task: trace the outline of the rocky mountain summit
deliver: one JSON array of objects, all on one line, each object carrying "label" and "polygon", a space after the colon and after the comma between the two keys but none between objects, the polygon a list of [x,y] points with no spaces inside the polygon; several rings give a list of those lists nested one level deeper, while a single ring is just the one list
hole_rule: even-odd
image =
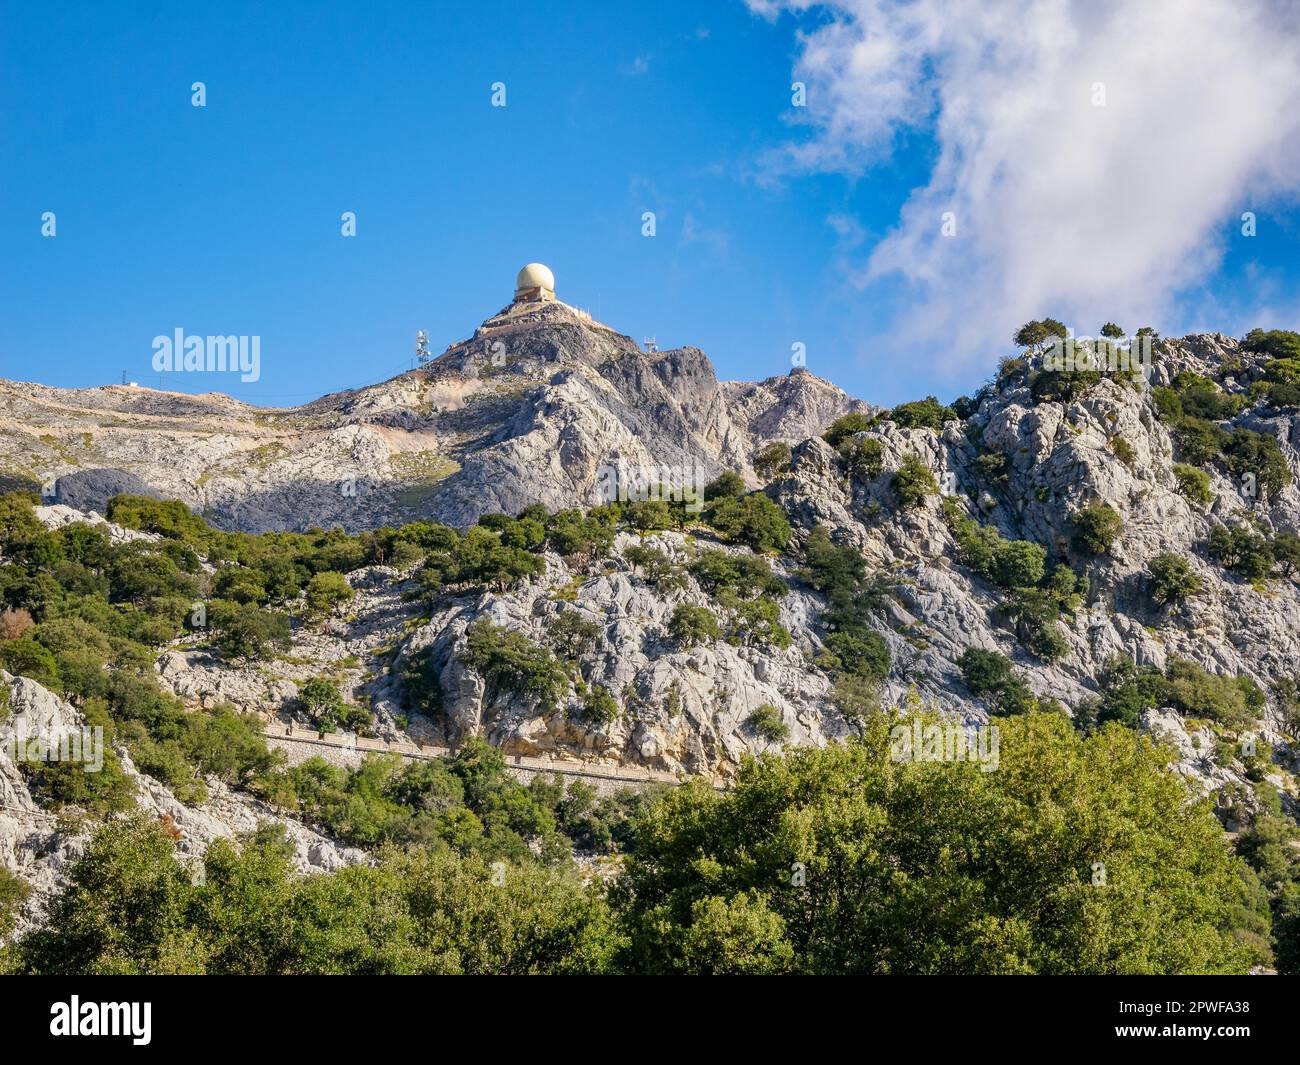
[{"label": "rocky mountain summit", "polygon": [[127,386],[67,390],[0,380],[0,467],[8,487],[43,489],[52,501],[101,512],[109,497],[123,491],[180,499],[221,528],[261,531],[341,526],[352,532],[426,517],[464,528],[485,512],[513,513],[535,501],[554,508],[600,503],[599,470],[612,464],[701,470],[707,478],[732,468],[753,481],[752,456],[775,439],[795,444],[844,413],[869,407],[802,369],[755,384],[719,382],[707,355],[693,347],[644,353],[632,340],[560,301],[514,302],[424,367],[358,390],[328,395],[301,407],[273,409],[248,406],[220,393],[192,396]]}]

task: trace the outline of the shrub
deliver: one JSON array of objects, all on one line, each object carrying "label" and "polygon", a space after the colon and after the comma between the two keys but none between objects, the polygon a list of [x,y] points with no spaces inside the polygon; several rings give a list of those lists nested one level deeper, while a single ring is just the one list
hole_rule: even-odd
[{"label": "shrub", "polygon": [[597,622],[584,618],[577,610],[565,610],[547,619],[545,625],[550,645],[561,658],[570,661],[576,661],[595,646],[600,636],[601,630]]},{"label": "shrub", "polygon": [[1300,359],[1300,334],[1286,330],[1264,330],[1256,328],[1248,332],[1242,342],[1242,347],[1247,351],[1267,355],[1275,359]]},{"label": "shrub", "polygon": [[882,680],[888,676],[893,661],[887,641],[880,633],[863,629],[848,629],[831,632],[824,639],[825,645],[836,661],[836,667],[846,673],[876,681]]},{"label": "shrub", "polygon": [[569,687],[568,674],[549,649],[539,646],[523,634],[499,627],[484,619],[478,619],[467,630],[461,661],[481,674],[494,692],[503,690],[515,692],[536,701],[545,711],[554,710]]},{"label": "shrub", "polygon": [[305,592],[307,605],[312,611],[323,614],[331,613],[339,606],[355,597],[356,593],[343,575],[336,572],[328,571],[315,574],[309,579]]},{"label": "shrub", "polygon": [[25,609],[16,609],[6,608],[0,612],[0,641],[13,640],[21,638],[32,628],[35,623],[30,612]]},{"label": "shrub", "polygon": [[299,701],[317,727],[322,731],[331,732],[338,728],[357,729],[369,723],[370,714],[360,707],[354,706],[347,702],[334,682],[322,675],[308,680],[299,690]]},{"label": "shrub", "polygon": [[905,403],[896,407],[885,416],[901,428],[926,428],[941,432],[944,422],[957,419],[957,415],[951,408],[939,403],[935,396],[928,396],[924,400]]},{"label": "shrub", "polygon": [[634,572],[639,572],[643,580],[664,592],[679,590],[686,586],[684,571],[664,552],[652,547],[634,544],[624,550],[623,558],[633,566]]},{"label": "shrub", "polygon": [[1248,580],[1260,580],[1268,577],[1273,567],[1273,557],[1271,547],[1266,538],[1242,526],[1229,527],[1217,523],[1210,531],[1207,546],[1208,554],[1222,565]]},{"label": "shrub", "polygon": [[1281,490],[1291,482],[1289,466],[1279,447],[1275,437],[1243,428],[1235,429],[1224,446],[1223,461],[1228,470],[1239,477],[1247,473],[1254,474],[1256,481],[1255,488],[1261,499],[1273,500]]},{"label": "shrub", "polygon": [[744,481],[736,472],[728,470],[723,473],[705,486],[704,497],[706,502],[723,499],[739,499],[746,494],[747,490]]},{"label": "shrub", "polygon": [[1153,556],[1148,565],[1149,590],[1153,601],[1162,604],[1181,602],[1199,592],[1202,586],[1201,580],[1193,571],[1187,560],[1173,553],[1165,552]]},{"label": "shrub", "polygon": [[870,480],[879,475],[883,468],[883,445],[879,439],[872,437],[853,437],[840,444],[838,450],[846,475],[851,479]]},{"label": "shrub", "polygon": [[938,493],[938,485],[930,469],[918,456],[907,456],[892,479],[892,487],[900,507],[918,507],[928,496]]},{"label": "shrub", "polygon": [[790,730],[783,720],[780,711],[770,704],[762,704],[751,713],[746,720],[746,724],[758,735],[769,742],[778,743],[788,738]]},{"label": "shrub", "polygon": [[231,604],[215,600],[208,611],[208,623],[216,632],[215,643],[224,657],[232,659],[266,660],[278,650],[285,650],[291,643],[291,632],[288,618],[279,613],[265,610],[253,604]]},{"label": "shrub", "polygon": [[996,652],[970,647],[963,652],[957,663],[962,672],[964,682],[973,695],[988,697],[994,713],[1000,716],[1026,713],[1036,708],[1038,702],[1006,657]]},{"label": "shrub", "polygon": [[1207,473],[1193,466],[1184,464],[1174,464],[1173,471],[1180,492],[1192,502],[1201,506],[1206,506],[1213,502],[1215,497],[1210,485],[1210,479]]},{"label": "shrub", "polygon": [[721,628],[715,615],[706,608],[683,603],[675,607],[668,625],[669,635],[683,648],[690,648],[702,643],[711,643],[721,638]]},{"label": "shrub", "polygon": [[1221,428],[1201,418],[1183,418],[1178,424],[1175,433],[1176,441],[1183,455],[1189,463],[1200,466],[1207,465],[1218,457],[1229,435]]},{"label": "shrub", "polygon": [[621,712],[618,702],[605,686],[593,685],[582,695],[580,715],[583,721],[594,726],[601,726],[609,724],[617,720]]},{"label": "shrub", "polygon": [[1094,503],[1084,507],[1073,516],[1073,545],[1076,550],[1086,554],[1101,554],[1109,551],[1123,531],[1123,522],[1118,513],[1105,503]]},{"label": "shrub", "polygon": [[763,493],[753,493],[742,498],[729,496],[716,498],[704,511],[704,521],[731,540],[745,545],[756,551],[783,550],[789,541],[791,530],[784,511]]},{"label": "shrub", "polygon": [[823,435],[823,439],[833,448],[837,448],[846,440],[859,433],[866,431],[872,426],[873,420],[869,415],[857,411],[840,417],[834,420]]},{"label": "shrub", "polygon": [[771,481],[777,474],[789,469],[792,457],[792,450],[789,444],[777,441],[767,445],[754,456],[753,463],[755,471],[763,481]]},{"label": "shrub", "polygon": [[1123,437],[1118,435],[1110,439],[1109,445],[1111,451],[1130,471],[1134,468],[1137,458],[1135,448]]}]

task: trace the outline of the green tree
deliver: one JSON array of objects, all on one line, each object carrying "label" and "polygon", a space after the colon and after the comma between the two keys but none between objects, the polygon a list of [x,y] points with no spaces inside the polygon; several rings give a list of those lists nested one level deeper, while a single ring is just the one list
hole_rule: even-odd
[{"label": "green tree", "polygon": [[1072,544],[1078,552],[1095,555],[1108,552],[1123,532],[1123,522],[1119,514],[1106,503],[1093,503],[1084,507],[1072,517],[1073,533]]},{"label": "green tree", "polygon": [[624,967],[643,972],[723,971],[834,973],[1158,973],[1243,972],[1252,954],[1234,942],[1228,926],[1240,891],[1238,865],[1206,803],[1193,801],[1184,782],[1168,768],[1169,754],[1131,732],[1110,726],[1084,739],[1060,714],[1033,714],[1002,720],[998,772],[983,772],[977,763],[891,758],[890,721],[871,718],[860,742],[797,750],[746,762],[725,794],[696,783],[662,797],[639,824],[624,876],[613,889],[628,937]]},{"label": "green tree", "polygon": [[1163,552],[1153,557],[1148,564],[1148,573],[1150,593],[1154,601],[1161,604],[1181,602],[1199,592],[1202,586],[1200,578],[1195,574],[1187,560],[1173,553]]},{"label": "green tree", "polygon": [[906,508],[919,506],[927,496],[937,494],[938,485],[929,467],[918,456],[908,455],[892,478],[892,487],[899,505]]},{"label": "green tree", "polygon": [[354,598],[356,593],[343,575],[336,572],[322,572],[313,575],[308,582],[306,588],[306,601],[309,609],[319,614],[329,614],[334,612],[338,607]]},{"label": "green tree", "polygon": [[721,638],[721,629],[715,614],[706,608],[684,603],[675,606],[668,625],[668,632],[671,638],[684,648],[690,648],[703,643],[711,643]]}]

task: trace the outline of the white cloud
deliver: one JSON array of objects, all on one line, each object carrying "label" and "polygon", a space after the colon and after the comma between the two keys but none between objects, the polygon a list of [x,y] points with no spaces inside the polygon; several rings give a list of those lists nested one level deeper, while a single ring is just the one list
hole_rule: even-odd
[{"label": "white cloud", "polygon": [[[903,282],[895,340],[931,346],[952,372],[1005,348],[1012,329],[1026,319],[1052,313],[1088,333],[1110,318],[1131,328],[1173,315],[1175,298],[1206,278],[1221,260],[1221,237],[1242,213],[1296,192],[1300,170],[1300,16],[1289,6],[1264,0],[1078,0],[1003,0],[999,4],[933,0],[892,3],[885,0],[750,0],[751,8],[772,18],[785,9],[807,18],[793,75],[808,84],[807,136],[783,149],[777,169],[862,172],[888,158],[901,132],[920,130],[934,136],[937,153],[927,184],[911,193],[893,229],[875,246],[853,280],[868,290],[886,279],[895,295]],[[941,236],[942,215],[956,215],[957,236]],[[1104,84],[1105,106],[1094,106],[1095,83]]]}]

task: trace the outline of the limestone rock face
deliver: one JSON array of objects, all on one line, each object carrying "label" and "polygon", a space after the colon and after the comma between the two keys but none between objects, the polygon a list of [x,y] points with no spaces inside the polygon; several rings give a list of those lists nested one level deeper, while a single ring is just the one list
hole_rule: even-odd
[{"label": "limestone rock face", "polygon": [[618,462],[643,469],[698,468],[709,478],[730,467],[750,476],[753,451],[775,438],[796,442],[821,430],[839,414],[866,406],[805,371],[753,385],[719,382],[706,355],[694,347],[643,354],[632,340],[560,301],[512,304],[421,369],[358,390],[330,395],[298,408],[255,408],[218,393],[193,396],[125,386],[67,390],[0,380],[0,464],[7,485],[37,489],[57,478],[58,502],[100,512],[115,491],[138,491],[180,499],[222,528],[265,531],[341,525],[352,532],[424,517],[464,527],[486,512],[514,512],[538,501],[553,508],[600,503],[598,479],[601,466]]}]

